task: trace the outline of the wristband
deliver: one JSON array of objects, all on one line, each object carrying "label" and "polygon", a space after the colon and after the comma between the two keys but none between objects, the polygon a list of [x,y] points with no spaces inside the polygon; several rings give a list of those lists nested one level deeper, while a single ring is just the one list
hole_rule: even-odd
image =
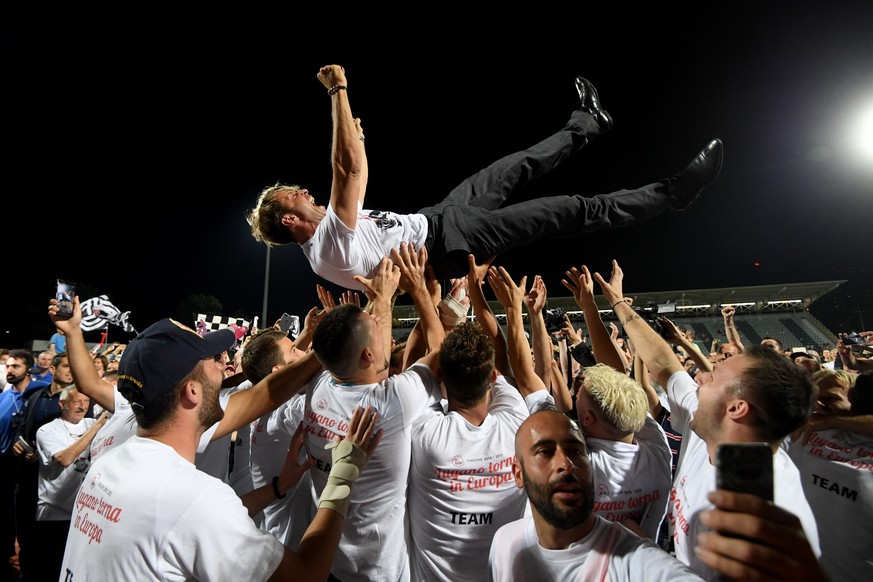
[{"label": "wristband", "polygon": [[621,299],[623,300],[618,301],[611,306],[611,309],[614,311],[615,306],[621,303],[625,303],[626,302],[625,299]]},{"label": "wristband", "polygon": [[340,91],[341,90],[347,90],[347,85],[341,84],[337,84],[327,89],[328,96],[329,95],[333,95]]},{"label": "wristband", "polygon": [[286,497],[286,494],[280,494],[278,486],[278,482],[279,478],[278,476],[274,476],[272,480],[272,483],[273,491],[277,499],[282,499]]}]

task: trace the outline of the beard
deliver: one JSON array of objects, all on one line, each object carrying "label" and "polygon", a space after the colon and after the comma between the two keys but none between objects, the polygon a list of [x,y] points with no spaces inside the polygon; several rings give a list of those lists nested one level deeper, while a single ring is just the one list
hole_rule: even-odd
[{"label": "beard", "polygon": [[[570,529],[584,522],[592,512],[594,492],[593,482],[581,482],[574,476],[570,475],[555,482],[541,485],[530,480],[522,467],[526,493],[531,503],[541,516],[553,527],[564,530]],[[554,500],[553,496],[556,486],[563,484],[580,484],[582,495],[575,506],[569,506]]]},{"label": "beard", "polygon": [[204,400],[198,415],[198,419],[203,427],[207,428],[223,419],[224,415],[224,411],[219,404],[219,394],[221,385],[220,381],[214,382],[207,378],[204,373],[204,377],[200,380],[203,384],[204,394]]}]

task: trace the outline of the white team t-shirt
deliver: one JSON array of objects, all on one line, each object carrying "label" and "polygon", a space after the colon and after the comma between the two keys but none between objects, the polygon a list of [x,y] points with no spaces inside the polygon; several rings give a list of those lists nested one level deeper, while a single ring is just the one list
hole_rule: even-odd
[{"label": "white team t-shirt", "polygon": [[324,448],[336,436],[344,436],[356,406],[372,406],[381,414],[376,430],[383,429],[382,439],[352,488],[350,508],[331,573],[344,582],[379,580],[409,580],[406,511],[406,492],[410,462],[410,428],[414,420],[429,406],[439,401],[441,392],[439,382],[427,365],[414,364],[405,371],[376,384],[351,385],[335,383],[327,371],[313,378],[307,389],[304,422],[307,431],[305,443],[307,452],[316,462],[311,471],[313,503],[317,501],[326,484],[332,461],[331,451]]},{"label": "white team t-shirt", "polygon": [[36,443],[40,458],[38,489],[38,501],[36,515],[37,521],[61,521],[70,519],[77,491],[87,472],[90,465],[88,447],[83,451],[72,464],[64,467],[53,459],[54,455],[74,444],[97,420],[93,418],[86,418],[74,425],[60,418],[56,418],[38,429],[36,435]]},{"label": "white team t-shirt", "polygon": [[697,575],[650,540],[640,538],[619,524],[596,516],[594,527],[590,533],[565,549],[546,549],[539,544],[533,517],[529,516],[501,527],[495,535],[489,553],[490,581],[497,582],[589,581],[630,582],[649,582],[700,581]]},{"label": "white team t-shirt", "polygon": [[[488,575],[487,557],[493,535],[499,527],[523,516],[527,505],[526,493],[515,485],[512,468],[515,459],[514,442],[516,430],[529,415],[527,404],[516,388],[508,384],[502,375],[494,383],[487,415],[480,426],[474,426],[459,414],[433,407],[421,415],[412,425],[412,465],[410,476],[408,507],[412,541],[410,551],[413,580],[471,581],[480,582]],[[548,392],[540,391],[536,393],[548,397]]]},{"label": "white team t-shirt", "polygon": [[[249,451],[250,435],[250,424],[246,424],[235,431],[237,438],[233,440],[233,432],[217,439],[210,440],[215,430],[210,426],[210,439],[198,449],[195,459],[195,466],[200,470],[229,484],[240,497],[254,490],[250,465]],[[230,396],[235,393],[252,387],[251,381],[246,381],[236,386],[221,389],[219,397],[219,403],[222,409],[226,409]],[[218,425],[213,425],[216,430]]]},{"label": "white team t-shirt", "polygon": [[[716,489],[716,468],[711,464],[706,444],[689,426],[697,406],[697,385],[685,371],[674,372],[668,380],[667,390],[670,397],[672,423],[684,436],[668,507],[668,519],[677,558],[707,579],[716,579],[718,575],[699,560],[693,550],[698,534],[709,530],[699,520],[700,513],[714,507],[707,499],[708,493]],[[819,540],[814,515],[804,495],[798,470],[785,451],[780,447],[773,458],[774,503],[796,515],[800,520],[807,538],[816,555],[820,555]]]},{"label": "white team t-shirt", "polygon": [[[273,476],[280,474],[287,454],[292,436],[303,418],[305,399],[305,394],[297,394],[274,411],[261,417],[252,423],[251,436],[251,472],[253,481],[256,488],[270,483]],[[306,472],[295,487],[286,491],[286,498],[274,500],[263,511],[263,528],[272,533],[289,549],[296,550],[317,509],[312,499],[310,473]],[[305,461],[307,453],[303,449],[300,460]]]},{"label": "white team t-shirt", "polygon": [[355,275],[370,277],[383,258],[390,255],[391,249],[398,248],[401,242],[411,243],[417,251],[425,244],[428,228],[426,216],[418,214],[397,214],[392,212],[358,209],[356,227],[350,230],[337,216],[332,206],[328,204],[326,214],[317,227],[312,237],[300,246],[316,274],[344,288],[362,290],[362,285],[353,279]]},{"label": "white team t-shirt", "polygon": [[239,498],[229,486],[197,469],[169,446],[154,440],[133,436],[122,445],[114,447],[94,463],[76,498],[61,573],[61,579],[115,582],[119,580],[182,580],[191,579],[217,581],[266,580],[277,569],[285,550],[275,537],[257,528]]},{"label": "white team t-shirt", "polygon": [[820,563],[832,580],[873,580],[873,437],[839,429],[812,432],[806,445],[790,441],[788,453],[800,472],[805,495],[815,514],[821,545]]},{"label": "white team t-shirt", "polygon": [[672,479],[671,465],[672,454],[663,429],[648,413],[643,428],[635,434],[633,443],[586,437],[595,491],[593,512],[610,521],[633,520],[655,540],[665,515]]}]

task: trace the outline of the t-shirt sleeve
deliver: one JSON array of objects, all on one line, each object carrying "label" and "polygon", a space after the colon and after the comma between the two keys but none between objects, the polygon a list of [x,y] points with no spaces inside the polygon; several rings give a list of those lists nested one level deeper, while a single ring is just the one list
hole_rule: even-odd
[{"label": "t-shirt sleeve", "polygon": [[412,365],[405,371],[389,378],[391,388],[396,392],[396,396],[401,405],[406,420],[406,424],[410,424],[424,409],[439,401],[441,397],[441,391],[439,381],[428,366],[416,363]]},{"label": "t-shirt sleeve", "polygon": [[671,425],[685,435],[689,429],[689,424],[698,406],[697,391],[698,386],[687,372],[683,370],[673,373],[667,381],[667,393],[670,406]]},{"label": "t-shirt sleeve", "polygon": [[525,401],[516,388],[508,383],[502,375],[498,376],[492,388],[492,399],[487,410],[490,414],[503,413],[511,413],[525,419],[529,414]]},{"label": "t-shirt sleeve", "polygon": [[46,424],[41,427],[37,430],[36,437],[37,448],[41,462],[45,465],[50,465],[53,461],[53,455],[65,449],[69,446],[58,432],[51,429],[54,428]]}]

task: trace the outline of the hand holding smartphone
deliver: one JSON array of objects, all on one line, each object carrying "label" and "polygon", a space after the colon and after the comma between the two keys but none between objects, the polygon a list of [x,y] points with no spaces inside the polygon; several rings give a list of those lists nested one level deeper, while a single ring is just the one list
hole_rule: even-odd
[{"label": "hand holding smartphone", "polygon": [[25,451],[25,454],[30,455],[34,454],[35,452],[33,448],[27,441],[23,436],[19,435],[17,441]]},{"label": "hand holding smartphone", "polygon": [[73,300],[76,294],[75,284],[63,281],[58,278],[57,283],[56,297],[58,309],[57,318],[62,319],[70,319],[73,314]]}]

